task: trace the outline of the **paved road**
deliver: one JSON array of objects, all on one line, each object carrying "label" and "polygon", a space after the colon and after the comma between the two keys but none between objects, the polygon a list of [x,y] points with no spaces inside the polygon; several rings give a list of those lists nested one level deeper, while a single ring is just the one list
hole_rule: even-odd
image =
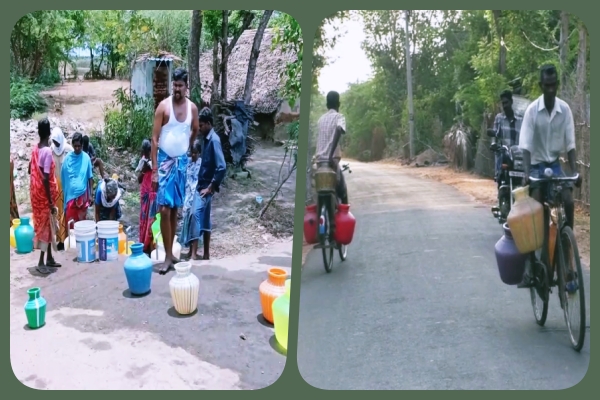
[{"label": "paved road", "polygon": [[[164,276],[153,273],[151,293],[143,298],[132,298],[129,294],[121,260],[111,263],[78,264],[70,262],[64,253],[57,256],[63,267],[51,276],[33,278],[25,271],[37,261],[37,253],[11,258],[11,276],[18,285],[11,287],[11,364],[16,377],[27,386],[39,389],[62,390],[88,389],[99,390],[187,390],[210,389],[239,390],[264,388],[275,382],[282,373],[287,358],[278,351],[273,328],[262,324],[258,287],[266,277],[266,270],[273,265],[290,271],[292,242],[271,245],[265,252],[200,263],[191,270],[201,281],[198,312],[189,317],[180,317],[173,309],[168,283],[174,272]],[[39,285],[48,303],[47,325],[36,331],[27,329],[23,306],[27,299],[26,288]]]},{"label": "paved road", "polygon": [[[363,390],[408,389],[418,390],[479,389],[563,389],[578,384],[587,372],[590,355],[589,340],[580,354],[572,351],[556,294],[551,297],[549,317],[544,329],[536,325],[527,291],[504,285],[498,277],[493,247],[502,234],[500,226],[492,217],[488,208],[476,204],[452,187],[413,176],[397,167],[351,162],[353,173],[347,176],[352,211],[357,219],[357,229],[344,264],[336,257],[332,274],[325,273],[320,252],[312,251],[308,256],[302,277],[298,345],[298,367],[306,382],[318,388],[334,390],[353,389]],[[590,276],[586,275],[588,304]]]}]

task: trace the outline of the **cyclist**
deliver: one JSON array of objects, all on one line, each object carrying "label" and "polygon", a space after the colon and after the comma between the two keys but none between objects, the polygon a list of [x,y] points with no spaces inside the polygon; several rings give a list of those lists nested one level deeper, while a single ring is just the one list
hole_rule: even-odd
[{"label": "cyclist", "polygon": [[[556,176],[566,176],[561,167],[559,157],[562,152],[567,153],[571,173],[576,174],[576,146],[574,120],[570,107],[566,102],[556,96],[559,83],[556,67],[550,63],[541,67],[539,85],[543,94],[531,103],[526,110],[523,118],[519,141],[519,147],[523,152],[524,168],[525,172],[524,185],[530,184],[530,191],[532,198],[543,204],[543,197],[539,183],[529,182],[529,177],[538,178],[542,177],[546,168],[551,168]],[[572,228],[574,224],[574,203],[572,194],[573,186],[565,182],[562,194],[566,217],[566,224]],[[532,287],[532,278],[531,263],[527,263],[526,270],[519,288]],[[581,185],[581,178],[579,178],[575,186]]]},{"label": "cyclist", "polygon": [[340,101],[340,96],[338,92],[330,91],[326,97],[326,103],[328,111],[318,119],[318,132],[315,157],[317,162],[328,162],[332,169],[336,170],[337,176],[337,187],[336,189],[337,195],[341,200],[341,204],[348,204],[348,199],[346,183],[340,166],[341,154],[341,149],[339,143],[341,137],[346,131],[346,124],[344,115],[339,113]]}]

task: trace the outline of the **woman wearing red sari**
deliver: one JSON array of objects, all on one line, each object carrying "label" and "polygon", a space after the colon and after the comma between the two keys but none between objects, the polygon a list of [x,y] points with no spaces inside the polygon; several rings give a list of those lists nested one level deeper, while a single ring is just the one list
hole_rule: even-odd
[{"label": "woman wearing red sari", "polygon": [[141,203],[139,227],[139,242],[144,244],[144,252],[150,254],[153,249],[153,235],[151,227],[158,212],[157,208],[156,197],[157,193],[152,189],[152,171],[150,158],[151,144],[149,140],[145,139],[142,143],[142,157],[136,171],[138,174],[138,182],[141,186],[140,192],[141,198]]},{"label": "woman wearing red sari", "polygon": [[[54,260],[52,253],[52,244],[56,239],[52,237],[52,215],[56,215],[57,211],[55,206],[58,194],[56,178],[55,177],[55,166],[50,145],[50,138],[51,134],[50,123],[46,117],[38,122],[38,132],[40,140],[37,146],[34,147],[29,165],[30,183],[30,199],[33,212],[35,239],[41,251],[37,267],[37,271],[43,274],[47,274],[51,272],[50,267],[56,268],[62,266]],[[44,255],[47,254],[46,260],[44,263]]]}]

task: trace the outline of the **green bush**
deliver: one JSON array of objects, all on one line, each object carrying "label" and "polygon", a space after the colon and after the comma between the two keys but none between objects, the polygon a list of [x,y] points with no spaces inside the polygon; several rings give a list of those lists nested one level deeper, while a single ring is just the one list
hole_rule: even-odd
[{"label": "green bush", "polygon": [[15,76],[11,76],[10,83],[10,112],[11,118],[21,119],[30,117],[33,114],[43,112],[47,109],[47,103],[40,93],[43,88],[42,85],[32,83],[29,79]]},{"label": "green bush", "polygon": [[105,145],[118,148],[139,149],[143,140],[151,138],[154,118],[154,99],[149,96],[141,97],[130,91],[119,88],[113,94],[114,100],[110,106],[105,108],[104,113],[104,139]]}]

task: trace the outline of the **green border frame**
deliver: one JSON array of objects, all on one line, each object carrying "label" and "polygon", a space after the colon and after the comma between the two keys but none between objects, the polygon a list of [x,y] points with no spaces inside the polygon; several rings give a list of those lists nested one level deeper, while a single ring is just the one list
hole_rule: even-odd
[{"label": "green border frame", "polygon": [[[362,1],[358,0],[334,1],[330,3],[315,3],[318,9],[302,2],[290,3],[262,0],[251,0],[252,9],[264,9],[271,8],[290,14],[299,22],[302,28],[304,41],[304,52],[301,102],[305,111],[301,115],[300,121],[301,137],[298,151],[303,155],[307,150],[307,136],[310,101],[312,51],[314,34],[318,26],[325,17],[343,9],[391,9],[392,2],[379,0]],[[280,379],[268,388],[261,389],[269,394],[285,396],[294,392],[300,395],[316,395],[319,390],[308,385],[299,374],[296,359],[300,286],[300,279],[294,279],[292,285],[292,295],[290,312],[289,341],[286,365]],[[0,19],[4,21],[2,29],[8,37],[16,21],[25,14],[40,9],[115,9],[133,8],[146,9],[165,9],[166,3],[154,0],[141,1],[135,0],[105,0],[100,7],[83,7],[84,2],[71,0],[57,0],[50,3],[38,0],[33,0],[29,3],[17,4],[14,9],[8,5]],[[592,38],[597,34],[592,11],[597,7],[590,1],[575,0],[564,4],[556,0],[541,1],[537,0],[527,2],[527,8],[522,1],[508,0],[502,4],[504,9],[565,9],[579,16],[587,23],[591,45],[595,47],[595,42]],[[301,258],[306,174],[298,174],[297,181],[294,240],[293,247],[292,276],[301,275]],[[413,6],[419,9],[449,9],[450,4],[452,9],[481,9],[486,4],[492,7],[496,2],[468,0],[455,0],[450,3],[440,0],[407,0],[394,5],[409,7]],[[8,360],[6,374],[2,374],[1,381],[8,394],[23,395],[34,390],[23,385],[15,378],[10,365],[10,355],[8,351]],[[568,390],[570,395],[591,395],[595,385],[589,371],[598,369],[591,359],[587,376],[578,384]],[[241,9],[248,5],[248,1],[236,0],[225,0],[219,3],[221,9]],[[192,7],[196,3],[186,0],[180,0],[178,10]],[[298,171],[306,171],[306,157],[300,156],[298,162]],[[544,393],[539,396],[554,398],[563,395],[558,393]],[[264,393],[256,394],[246,393],[242,395],[252,398],[263,397]],[[421,398],[437,396],[426,392],[421,394],[412,394]],[[69,394],[49,395],[44,396],[70,398]],[[391,394],[381,393],[379,396],[390,398]],[[561,367],[557,365],[557,374],[561,373]],[[8,67],[5,63],[3,69],[8,73]],[[586,340],[591,340],[591,332]],[[466,396],[478,396],[474,393]],[[533,2],[539,6],[533,7]],[[1,203],[6,204],[6,198]]]}]

